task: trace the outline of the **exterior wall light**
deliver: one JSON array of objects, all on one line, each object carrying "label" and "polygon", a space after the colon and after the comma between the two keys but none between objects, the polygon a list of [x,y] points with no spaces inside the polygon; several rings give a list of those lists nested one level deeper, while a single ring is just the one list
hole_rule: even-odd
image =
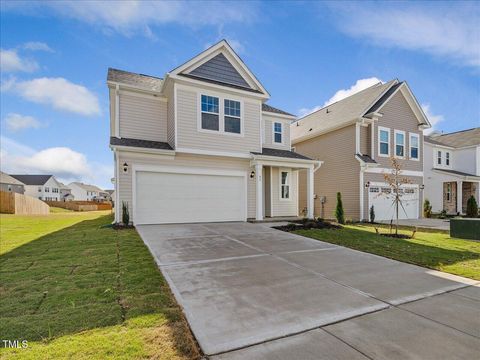
[{"label": "exterior wall light", "polygon": [[255,176],[255,171],[251,171],[250,176],[250,177],[252,180]]},{"label": "exterior wall light", "polygon": [[420,189],[423,190],[424,190],[425,186],[423,183],[421,186],[420,184]]},{"label": "exterior wall light", "polygon": [[128,173],[128,171],[129,165],[125,162],[123,165],[123,171],[124,173]]},{"label": "exterior wall light", "polygon": [[365,187],[368,188],[370,187],[370,181],[369,181],[365,183]]}]

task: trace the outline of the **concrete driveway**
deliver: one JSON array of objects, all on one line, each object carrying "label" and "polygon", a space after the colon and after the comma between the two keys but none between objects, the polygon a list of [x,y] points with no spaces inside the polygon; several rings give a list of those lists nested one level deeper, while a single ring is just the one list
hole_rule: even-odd
[{"label": "concrete driveway", "polygon": [[391,359],[475,359],[480,349],[480,285],[474,281],[406,264],[272,229],[262,224],[238,223],[210,223],[212,224],[146,225],[137,226],[138,231],[151,252],[185,313],[192,330],[205,354],[214,359]]}]

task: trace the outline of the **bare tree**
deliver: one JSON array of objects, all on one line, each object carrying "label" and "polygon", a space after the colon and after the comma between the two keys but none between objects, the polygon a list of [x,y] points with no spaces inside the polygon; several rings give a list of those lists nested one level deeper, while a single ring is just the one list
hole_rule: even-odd
[{"label": "bare tree", "polygon": [[395,230],[396,237],[398,234],[399,208],[402,207],[403,211],[406,212],[402,202],[403,189],[402,188],[403,185],[411,183],[410,179],[401,176],[402,171],[402,167],[400,163],[397,158],[391,156],[390,158],[392,169],[390,173],[384,173],[384,179],[392,190],[393,194],[393,200],[392,204],[395,208],[395,215],[396,219]]}]

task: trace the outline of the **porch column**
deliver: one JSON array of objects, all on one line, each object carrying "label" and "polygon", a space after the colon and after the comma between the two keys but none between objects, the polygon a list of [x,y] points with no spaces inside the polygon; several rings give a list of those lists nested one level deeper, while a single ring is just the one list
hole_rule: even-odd
[{"label": "porch column", "polygon": [[313,166],[307,170],[307,217],[311,219],[314,217],[314,177]]},{"label": "porch column", "polygon": [[259,221],[263,220],[263,178],[263,166],[262,165],[257,163],[255,166],[256,180],[256,220]]},{"label": "porch column", "polygon": [[462,181],[457,181],[457,189],[456,193],[457,199],[457,213],[458,211],[461,215],[463,213],[462,209],[462,205],[463,201],[462,202],[463,197],[462,190]]}]

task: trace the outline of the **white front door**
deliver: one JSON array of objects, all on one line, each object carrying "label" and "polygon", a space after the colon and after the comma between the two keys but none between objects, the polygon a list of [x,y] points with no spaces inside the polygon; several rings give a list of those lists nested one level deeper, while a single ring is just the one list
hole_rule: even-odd
[{"label": "white front door", "polygon": [[246,221],[246,179],[244,175],[227,175],[215,173],[208,174],[204,172],[199,173],[163,172],[147,171],[135,171],[134,215],[133,220],[135,224],[151,224],[176,223],[234,221]]},{"label": "white front door", "polygon": [[[396,218],[396,207],[394,201],[395,196],[394,195],[391,188],[385,183],[375,183],[370,185],[369,190],[369,214],[370,212],[370,208],[373,204],[375,213],[375,220],[390,220]],[[399,219],[417,219],[419,216],[419,193],[417,185],[404,185],[400,190],[400,194],[401,206],[399,203]]]}]

